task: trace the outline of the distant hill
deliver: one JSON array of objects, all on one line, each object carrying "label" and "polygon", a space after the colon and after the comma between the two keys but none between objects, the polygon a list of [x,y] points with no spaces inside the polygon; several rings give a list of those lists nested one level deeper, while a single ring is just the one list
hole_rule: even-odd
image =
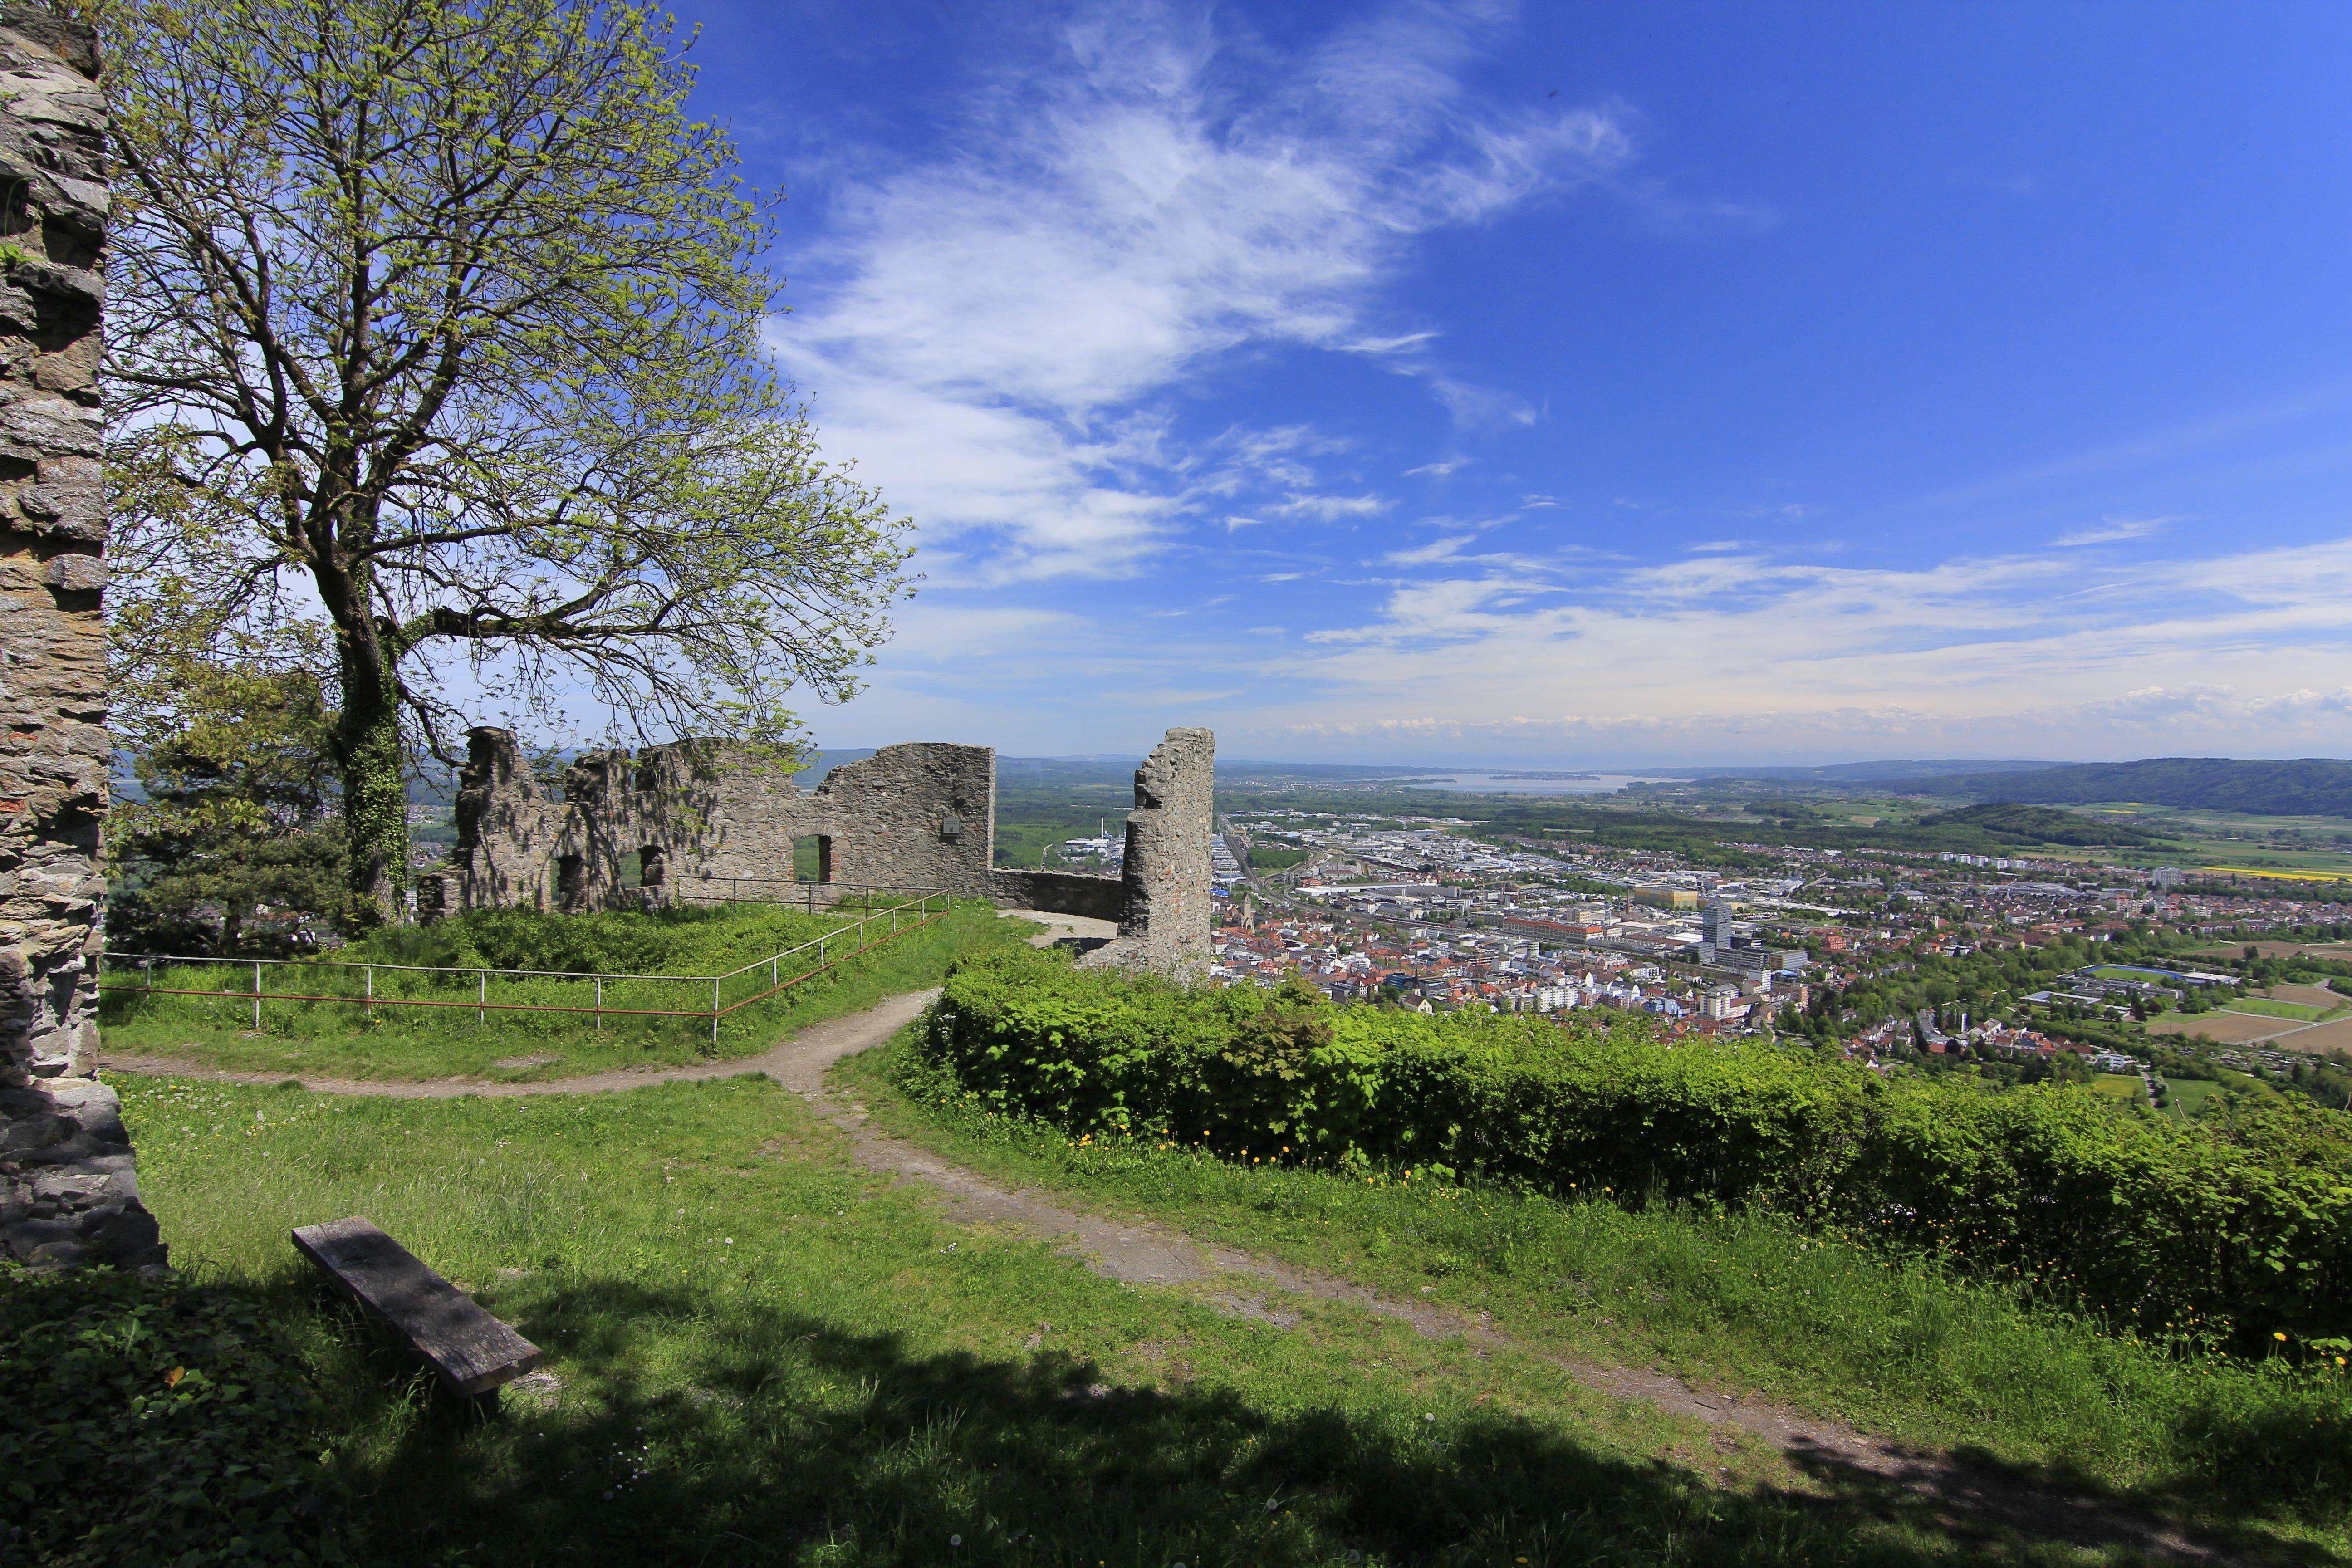
[{"label": "distant hill", "polygon": [[1962,827],[1977,829],[2001,842],[2021,845],[2149,847],[2165,842],[2155,836],[2137,829],[2045,805],[1990,802],[1920,817],[1915,826],[1919,829]]},{"label": "distant hill", "polygon": [[1744,779],[1831,784],[1901,782],[1953,775],[1968,776],[2046,769],[2061,765],[2047,761],[1944,759],[1871,762],[1814,766],[1771,766],[1635,769],[1626,771],[1708,781]]},{"label": "distant hill", "polygon": [[2023,773],[1985,773],[1937,778],[1913,785],[1923,792],[1996,801],[2061,805],[2111,801],[2269,815],[2352,816],[2352,762],[2325,758],[2280,761],[2217,758],[2162,758],[2126,763],[2062,765]]}]

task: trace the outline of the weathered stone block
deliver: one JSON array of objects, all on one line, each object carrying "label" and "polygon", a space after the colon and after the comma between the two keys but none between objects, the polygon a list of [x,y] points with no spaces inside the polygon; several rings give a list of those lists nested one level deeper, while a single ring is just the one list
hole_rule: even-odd
[{"label": "weathered stone block", "polygon": [[[105,119],[95,37],[88,27],[38,12],[0,9],[0,61],[9,89],[0,100],[0,175],[20,183],[32,231],[10,237],[17,252],[0,293],[0,1253],[43,1265],[106,1261],[128,1268],[161,1265],[165,1255],[154,1222],[138,1202],[132,1155],[114,1091],[96,1081],[95,979],[104,888],[99,832],[107,806],[106,636],[100,605],[106,518],[93,375],[100,353],[106,215]],[[94,548],[58,552],[59,540]]]}]

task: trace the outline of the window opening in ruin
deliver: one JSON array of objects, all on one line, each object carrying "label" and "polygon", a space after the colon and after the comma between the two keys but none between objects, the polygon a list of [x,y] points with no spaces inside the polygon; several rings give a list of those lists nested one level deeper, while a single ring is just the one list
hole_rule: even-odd
[{"label": "window opening in ruin", "polygon": [[578,901],[583,890],[585,877],[584,858],[576,853],[560,856],[557,862],[556,896],[560,906],[570,907]]},{"label": "window opening in ruin", "polygon": [[638,871],[637,885],[646,889],[657,889],[663,887],[667,875],[666,851],[659,846],[649,845],[641,847],[636,854]]},{"label": "window opening in ruin", "polygon": [[793,875],[796,880],[805,882],[830,883],[833,879],[833,841],[829,835],[809,835],[793,840]]}]

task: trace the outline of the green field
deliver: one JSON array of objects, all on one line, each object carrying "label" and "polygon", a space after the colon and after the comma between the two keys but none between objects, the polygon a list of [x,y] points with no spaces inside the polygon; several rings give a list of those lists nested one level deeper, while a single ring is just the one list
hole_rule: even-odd
[{"label": "green field", "polygon": [[2134,1103],[2145,1103],[2148,1095],[2144,1080],[2137,1075],[2101,1073],[2095,1076],[2092,1086],[2095,1092],[2106,1097]]},{"label": "green field", "polygon": [[[357,1564],[1042,1564],[1547,1563],[1952,1563],[1962,1559],[1934,1515],[1896,1489],[1882,1499],[1820,1493],[1770,1451],[1580,1387],[1533,1355],[1433,1340],[1346,1304],[1296,1301],[1290,1327],[1233,1311],[1213,1290],[1137,1290],[1096,1277],[1044,1244],[950,1225],[921,1193],[859,1172],[842,1136],[765,1080],[740,1079],[562,1100],[339,1101],[296,1091],[137,1080],[122,1084],[147,1191],[185,1273],[170,1298],[255,1303],[259,1344],[281,1335],[291,1377],[323,1398],[304,1447],[248,1448],[248,1461],[295,1465],[320,1500],[293,1514],[296,1541],[322,1531]],[[546,1349],[547,1369],[488,1416],[442,1406],[379,1331],[323,1292],[285,1240],[290,1226],[364,1212]],[[226,1341],[161,1346],[172,1369],[142,1362],[135,1335],[113,1354],[142,1381],[217,1369]],[[1969,1562],[2083,1562],[1990,1538],[1971,1541]],[[46,1462],[100,1467],[79,1428],[47,1438]],[[33,1530],[89,1527],[57,1493]]]},{"label": "green field", "polygon": [[[2052,1564],[2119,1562],[2110,1552],[2029,1538],[1894,1484],[1814,1472],[1761,1441],[1591,1390],[1549,1357],[1673,1372],[1706,1387],[1790,1405],[2217,1533],[2242,1548],[2329,1560],[2351,1545],[2352,1394],[2339,1375],[2218,1358],[2199,1340],[2075,1317],[2031,1280],[1977,1281],[1771,1219],[1236,1166],[1189,1152],[1096,1148],[898,1097],[880,1052],[838,1071],[883,1124],[954,1158],[1082,1208],[1137,1214],[1491,1322],[1509,1340],[1428,1339],[1353,1303],[1226,1280],[1145,1289],[1101,1279],[1041,1240],[955,1222],[926,1188],[867,1173],[844,1134],[764,1079],[735,1079],[577,1098],[404,1101],[164,1079],[116,1079],[180,1279],[153,1287],[0,1272],[0,1447],[30,1434],[7,1416],[70,1399],[79,1421],[41,1429],[40,1474],[95,1474],[118,1452],[142,1456],[122,1487],[40,1489],[16,1515],[39,1564],[101,1524],[155,1531],[176,1556],[245,1531],[247,1562],[291,1563],[320,1542],[353,1564]],[[548,1363],[492,1414],[446,1407],[379,1331],[320,1287],[285,1240],[289,1227],[353,1213],[373,1218],[544,1348]],[[249,1522],[209,1512],[176,1432],[245,1464]],[[74,1561],[130,1561],[122,1541]],[[134,1415],[150,1387],[178,1400]]]},{"label": "green field", "polygon": [[2229,1002],[2222,1010],[2308,1023],[2315,1023],[2332,1016],[2341,1008],[2322,1009],[2302,1005],[2259,998],[2240,998]]},{"label": "green field", "polygon": [[[438,978],[379,972],[371,978],[378,992],[457,1002],[455,1007],[368,1007],[362,1003],[265,1002],[257,1030],[249,997],[105,994],[100,1016],[107,1047],[115,1055],[150,1055],[233,1070],[330,1078],[419,1079],[467,1076],[508,1082],[575,1076],[618,1068],[675,1065],[756,1055],[793,1027],[866,1008],[885,996],[937,984],[956,954],[1020,939],[1035,927],[1002,920],[990,906],[968,900],[933,924],[888,939],[888,919],[872,922],[871,947],[796,987],[723,1017],[715,1045],[708,1018],[605,1016],[601,1026],[576,1013],[477,1012],[469,1004],[478,993],[493,1000],[589,1007],[596,991],[590,983],[552,979],[478,984],[471,973]],[[839,910],[811,915],[775,906],[740,904],[659,918],[630,913],[580,917],[500,910],[384,935],[336,955],[345,967],[289,966],[264,971],[267,990],[345,994],[362,988],[352,961],[710,975],[827,933],[833,955],[856,942],[857,915]],[[646,981],[605,984],[602,999],[608,1007],[708,1007],[710,985]],[[730,983],[726,1000],[754,994],[771,983],[765,967]],[[212,984],[220,969],[166,971],[159,984],[201,973]],[[136,972],[114,966],[108,984],[136,978]],[[248,985],[249,970],[227,972],[232,985]]]},{"label": "green field", "polygon": [[2221,1086],[2210,1080],[2189,1079],[2168,1079],[2163,1080],[2166,1084],[2168,1102],[2165,1111],[2178,1120],[2193,1120],[2202,1114],[2210,1099]]},{"label": "green field", "polygon": [[[1064,1201],[1113,1214],[1140,1212],[1233,1246],[1264,1251],[1402,1296],[1429,1291],[1463,1312],[1485,1315],[1524,1342],[1574,1356],[1666,1369],[1697,1383],[1821,1408],[1928,1447],[1953,1444],[2035,1473],[2077,1473],[2156,1509],[2190,1496],[2237,1519],[2270,1505],[2243,1467],[2261,1447],[2256,1426],[2190,1414],[2224,1384],[2252,1393],[2258,1369],[2199,1352],[2185,1342],[2168,1348],[2042,1304],[2031,1285],[1971,1281],[1759,1217],[1557,1201],[1450,1186],[1370,1183],[1321,1172],[1235,1165],[1190,1151],[1132,1143],[1076,1146],[1062,1135],[937,1103],[911,1104],[892,1086],[892,1060],[877,1052],[837,1068],[885,1124],[1010,1183],[1045,1188]],[[2309,1523],[2331,1538],[2343,1525],[2338,1500],[2306,1490]],[[2219,1430],[2233,1458],[2201,1447]]]}]

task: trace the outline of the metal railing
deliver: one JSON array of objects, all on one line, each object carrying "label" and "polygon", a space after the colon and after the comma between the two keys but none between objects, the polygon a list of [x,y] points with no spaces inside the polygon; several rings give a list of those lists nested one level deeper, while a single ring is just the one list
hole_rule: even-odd
[{"label": "metal railing", "polygon": [[[793,988],[862,953],[936,922],[949,912],[952,900],[947,891],[861,888],[866,905],[827,932],[720,974],[694,975],[517,970],[476,966],[436,966],[311,959],[247,959],[109,952],[101,956],[100,994],[250,1000],[254,1028],[260,1029],[265,1003],[356,1005],[372,1020],[377,1008],[405,1007],[476,1011],[478,1028],[494,1013],[590,1015],[600,1030],[606,1018],[708,1018],[715,1047],[721,1019]],[[581,1001],[491,999],[493,979],[507,985],[589,992]],[[709,988],[709,1004],[689,1007],[622,1005],[679,987]],[[163,984],[174,969],[208,967],[235,974],[237,982],[219,987]],[[264,971],[296,970],[307,984],[302,990],[266,990]],[[473,997],[403,994],[416,986],[445,990],[469,979]],[[139,983],[107,983],[107,973],[136,964]],[[765,987],[730,998],[728,991],[758,984],[761,969],[768,970]],[[899,901],[877,909],[872,894],[896,894]],[[787,976],[786,959],[801,960]],[[331,990],[339,981],[357,990]],[[728,901],[782,902],[738,898]],[[250,988],[240,983],[249,971]]]}]

